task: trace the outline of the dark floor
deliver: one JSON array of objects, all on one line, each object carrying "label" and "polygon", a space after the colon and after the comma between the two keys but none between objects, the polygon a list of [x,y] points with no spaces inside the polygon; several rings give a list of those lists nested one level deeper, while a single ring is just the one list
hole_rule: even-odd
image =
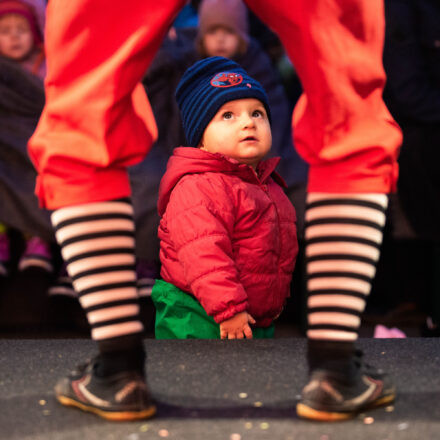
[{"label": "dark floor", "polygon": [[233,341],[158,341],[150,339],[146,341],[148,356],[147,371],[152,392],[159,403],[157,417],[148,421],[125,423],[106,422],[93,415],[60,406],[53,397],[52,388],[56,379],[94,353],[94,344],[87,340],[20,340],[0,339],[0,351],[2,358],[0,365],[0,439],[35,440],[121,439],[132,440],[165,438],[183,440],[310,440],[349,440],[358,439],[397,440],[440,439],[440,340],[427,338],[394,339],[390,340],[362,339],[358,342],[368,355],[368,361],[384,368],[394,377],[398,390],[398,398],[395,404],[360,415],[352,421],[334,424],[300,421],[295,414],[295,403],[306,378],[305,353],[305,340],[301,338],[271,340]]}]

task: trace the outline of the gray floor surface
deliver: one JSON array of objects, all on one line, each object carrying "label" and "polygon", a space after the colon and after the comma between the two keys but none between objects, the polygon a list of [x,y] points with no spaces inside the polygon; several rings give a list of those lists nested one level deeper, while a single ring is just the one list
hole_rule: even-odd
[{"label": "gray floor surface", "polygon": [[94,354],[95,346],[91,341],[83,339],[53,340],[0,339],[0,439],[108,439],[139,440],[143,439],[216,440],[299,440],[306,439],[327,440],[364,439],[393,440],[440,439],[440,339],[361,339],[358,344],[365,350],[368,363],[385,368],[394,378],[399,392],[395,405],[369,412],[347,422],[331,424],[299,420],[295,413],[295,404],[299,393],[306,380],[305,340],[299,337],[269,340],[235,341],[164,341],[146,340],[148,355],[147,367],[150,387],[158,402],[158,416],[148,421],[125,423],[106,422],[93,415],[58,405],[52,393],[53,383],[75,364]]}]

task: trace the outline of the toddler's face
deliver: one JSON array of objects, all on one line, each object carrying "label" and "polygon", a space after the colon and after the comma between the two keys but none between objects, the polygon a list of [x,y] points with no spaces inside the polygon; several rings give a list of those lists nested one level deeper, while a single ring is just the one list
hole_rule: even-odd
[{"label": "toddler's face", "polygon": [[26,18],[18,14],[6,14],[0,18],[0,54],[15,61],[19,61],[27,57],[32,49],[34,44],[33,35],[28,22]]},{"label": "toddler's face", "polygon": [[206,128],[199,146],[203,150],[213,153],[220,153],[237,160],[237,161],[251,166],[255,169],[258,164],[270,150],[272,141],[270,125],[264,105],[259,100],[252,98],[247,98],[230,101],[224,104],[218,111]]},{"label": "toddler's face", "polygon": [[238,53],[240,46],[240,37],[231,29],[221,26],[210,28],[203,37],[203,44],[207,57],[216,56],[221,56],[227,58],[231,58]]}]

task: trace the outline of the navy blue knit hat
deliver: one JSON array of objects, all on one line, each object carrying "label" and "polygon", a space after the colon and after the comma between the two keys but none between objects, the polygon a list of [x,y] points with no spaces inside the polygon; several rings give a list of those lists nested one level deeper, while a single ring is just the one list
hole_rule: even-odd
[{"label": "navy blue knit hat", "polygon": [[259,82],[249,76],[241,66],[232,60],[222,57],[210,57],[197,62],[186,71],[176,89],[176,99],[181,113],[184,131],[188,142],[190,146],[197,147],[206,127],[222,105],[229,101],[246,98],[256,98],[262,102],[270,119],[270,112],[267,95]]}]

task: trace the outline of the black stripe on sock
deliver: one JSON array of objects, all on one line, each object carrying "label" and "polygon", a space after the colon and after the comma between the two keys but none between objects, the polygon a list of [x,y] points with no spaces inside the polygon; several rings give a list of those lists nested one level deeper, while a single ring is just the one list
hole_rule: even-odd
[{"label": "black stripe on sock", "polygon": [[321,243],[332,243],[336,242],[353,243],[364,244],[377,249],[380,249],[381,244],[374,241],[359,237],[349,236],[323,236],[321,237],[317,237],[306,239],[306,245]]},{"label": "black stripe on sock", "polygon": [[336,198],[332,199],[327,199],[316,201],[310,202],[305,205],[307,210],[319,207],[336,205],[353,206],[358,206],[370,208],[374,209],[383,213],[386,213],[386,208],[379,204],[371,201],[357,199]]},{"label": "black stripe on sock", "polygon": [[309,324],[308,327],[309,330],[336,330],[348,332],[357,334],[358,330],[357,326],[356,328],[342,325],[330,324]]},{"label": "black stripe on sock", "polygon": [[127,305],[138,305],[138,298],[136,297],[137,298],[132,298],[128,299],[111,301],[94,305],[83,309],[87,313],[108,308]]},{"label": "black stripe on sock", "polygon": [[134,263],[129,265],[119,265],[107,266],[99,268],[89,270],[81,272],[72,277],[73,280],[77,280],[81,278],[93,275],[105,273],[109,273],[119,271],[134,271],[135,267]]},{"label": "black stripe on sock", "polygon": [[313,290],[310,290],[308,294],[309,298],[311,296],[332,295],[342,295],[359,298],[365,300],[367,296],[366,294],[361,293],[361,292],[349,289],[317,289]]},{"label": "black stripe on sock", "polygon": [[98,322],[91,325],[91,328],[94,329],[102,327],[105,327],[118,324],[130,322],[141,321],[140,318],[139,314],[135,315],[133,315],[126,317],[116,318],[116,319]]},{"label": "black stripe on sock", "polygon": [[68,226],[85,222],[88,222],[100,220],[107,220],[120,219],[133,220],[133,215],[129,214],[122,213],[118,213],[114,213],[98,214],[81,216],[67,219],[57,224],[54,229],[57,231],[67,226]]},{"label": "black stripe on sock", "polygon": [[371,277],[369,276],[353,272],[341,271],[342,272],[332,271],[326,271],[328,272],[320,271],[322,272],[312,273],[307,275],[307,279],[328,278],[334,278],[339,277],[355,279],[364,281],[369,282],[371,282]]},{"label": "black stripe on sock", "polygon": [[350,254],[321,254],[307,257],[305,258],[307,263],[318,261],[337,260],[348,260],[367,263],[371,265],[376,266],[376,261],[368,257],[358,255]]},{"label": "black stripe on sock", "polygon": [[316,219],[305,222],[305,227],[309,227],[318,225],[337,224],[344,224],[360,226],[364,226],[376,229],[382,232],[383,226],[375,222],[362,219],[355,218],[341,217],[324,217],[322,218]]},{"label": "black stripe on sock", "polygon": [[61,248],[71,244],[83,241],[94,239],[104,238],[123,237],[134,237],[135,235],[134,231],[130,230],[110,230],[106,231],[84,234],[69,238],[60,243]]},{"label": "black stripe on sock", "polygon": [[121,254],[128,254],[133,255],[133,251],[134,253],[132,246],[127,248],[118,248],[104,249],[78,254],[66,260],[66,264],[68,265],[76,261],[93,257],[97,257],[110,255]]},{"label": "black stripe on sock", "polygon": [[79,294],[80,297],[89,294],[101,291],[124,288],[136,288],[136,281],[132,281],[134,282],[127,282],[115,283],[100,285],[82,290]]},{"label": "black stripe on sock", "polygon": [[362,313],[362,312],[349,308],[345,307],[331,306],[321,306],[317,307],[308,307],[308,314],[322,312],[329,312],[342,313],[352,315],[359,317],[361,317]]}]

